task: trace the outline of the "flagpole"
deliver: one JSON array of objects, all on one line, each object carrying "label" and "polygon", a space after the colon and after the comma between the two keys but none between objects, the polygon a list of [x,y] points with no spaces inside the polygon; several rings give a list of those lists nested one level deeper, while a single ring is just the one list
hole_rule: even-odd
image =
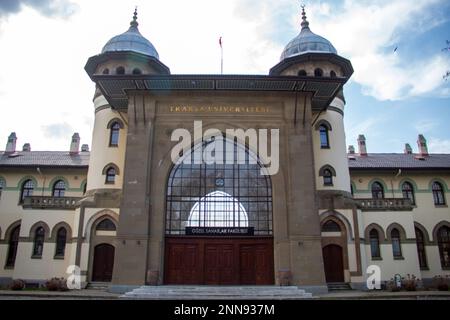
[{"label": "flagpole", "polygon": [[222,41],[222,37],[220,37],[219,42],[221,49],[221,74],[223,74],[223,48]]}]

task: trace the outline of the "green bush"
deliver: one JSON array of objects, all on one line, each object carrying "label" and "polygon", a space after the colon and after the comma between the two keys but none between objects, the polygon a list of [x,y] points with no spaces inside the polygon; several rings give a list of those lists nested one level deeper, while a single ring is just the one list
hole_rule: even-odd
[{"label": "green bush", "polygon": [[10,285],[10,289],[15,291],[19,291],[24,289],[26,285],[25,281],[24,281],[20,279],[14,279]]}]

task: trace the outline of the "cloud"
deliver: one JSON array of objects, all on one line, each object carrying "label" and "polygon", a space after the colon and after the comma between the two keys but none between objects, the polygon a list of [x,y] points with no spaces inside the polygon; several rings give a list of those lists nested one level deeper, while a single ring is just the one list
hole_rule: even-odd
[{"label": "cloud", "polygon": [[449,154],[450,152],[450,139],[442,139],[431,137],[428,141],[428,148],[430,153],[444,153]]},{"label": "cloud", "polygon": [[418,133],[422,134],[425,133],[429,132],[435,128],[436,128],[438,124],[436,120],[422,120],[417,123],[414,126]]},{"label": "cloud", "polygon": [[[355,70],[352,80],[362,85],[364,94],[372,96],[379,100],[401,100],[416,96],[433,95],[444,95],[442,75],[450,68],[450,55],[445,55],[436,48],[436,53],[428,56],[412,57],[406,48],[414,42],[418,36],[449,20],[443,13],[450,6],[443,0],[416,0],[413,5],[407,0],[388,1],[384,0],[366,0],[360,1],[346,0],[343,6],[327,12],[321,3],[311,5],[309,11],[313,15],[310,19],[312,31],[324,36],[334,44],[340,54],[351,60]],[[398,52],[394,53],[393,49],[399,43],[403,43]]]},{"label": "cloud", "polygon": [[45,137],[53,139],[68,139],[74,132],[74,130],[71,125],[70,125],[65,122],[63,123],[57,123],[46,125],[44,125],[41,127]]},{"label": "cloud", "polygon": [[23,6],[27,6],[32,8],[36,10],[42,14],[46,16],[57,16],[66,17],[71,15],[77,10],[78,6],[72,2],[68,0],[0,0],[0,17],[8,16],[8,15],[17,13],[22,10]]}]

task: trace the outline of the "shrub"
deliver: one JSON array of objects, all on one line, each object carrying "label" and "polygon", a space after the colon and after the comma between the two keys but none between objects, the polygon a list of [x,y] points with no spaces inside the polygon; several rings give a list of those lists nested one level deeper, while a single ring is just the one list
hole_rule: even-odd
[{"label": "shrub", "polygon": [[402,278],[402,287],[405,288],[406,291],[416,291],[420,279],[417,279],[415,275],[413,275],[407,274],[407,278]]},{"label": "shrub", "polygon": [[20,279],[14,279],[10,285],[10,289],[16,291],[22,290],[24,289],[26,284],[25,281],[24,281]]},{"label": "shrub", "polygon": [[448,275],[447,275],[444,277],[443,277],[439,275],[434,277],[432,283],[432,287],[440,291],[448,291],[449,289],[450,279]]},{"label": "shrub", "polygon": [[396,292],[400,291],[400,287],[399,289],[396,284],[394,279],[392,277],[386,284],[386,288],[387,290],[392,292]]},{"label": "shrub", "polygon": [[68,289],[66,280],[63,278],[58,278],[56,277],[49,280],[45,283],[45,286],[48,291],[67,291],[70,289]]}]

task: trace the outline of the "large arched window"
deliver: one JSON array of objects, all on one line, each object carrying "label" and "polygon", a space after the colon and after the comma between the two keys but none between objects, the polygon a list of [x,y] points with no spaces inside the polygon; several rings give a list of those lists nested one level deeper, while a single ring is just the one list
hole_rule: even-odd
[{"label": "large arched window", "polygon": [[[272,192],[270,179],[269,175],[262,175],[261,170],[265,170],[256,155],[240,143],[219,136],[195,145],[192,149],[185,151],[170,173],[168,181],[166,213],[166,235],[185,235],[205,227],[210,231],[212,228],[241,228],[254,235],[272,235]],[[197,154],[206,156],[205,161],[194,161]]]},{"label": "large arched window", "polygon": [[379,235],[378,231],[376,229],[372,229],[369,234],[370,239],[371,257],[374,258],[380,258],[381,256],[380,250]]},{"label": "large arched window", "polygon": [[337,76],[335,71],[331,70],[333,71],[330,71],[330,77],[332,78],[336,78],[336,76]]},{"label": "large arched window", "polygon": [[324,125],[320,125],[319,129],[320,137],[320,144],[321,148],[330,148],[328,128]]},{"label": "large arched window", "polygon": [[18,225],[12,230],[9,238],[8,249],[6,264],[5,266],[9,268],[13,268],[14,267],[17,253],[17,249],[19,241],[20,225]]},{"label": "large arched window", "polygon": [[372,197],[374,199],[383,199],[384,197],[384,189],[380,182],[374,182],[371,187]]},{"label": "large arched window", "polygon": [[22,202],[24,201],[25,197],[28,197],[33,195],[34,186],[34,182],[30,179],[28,179],[22,184],[20,200]]},{"label": "large arched window", "polygon": [[142,73],[142,71],[138,68],[134,68],[132,72],[133,75],[141,75]]},{"label": "large arched window", "polygon": [[306,71],[302,69],[303,70],[298,71],[298,76],[303,77],[307,76],[307,72]]},{"label": "large arched window", "polygon": [[55,258],[63,258],[65,255],[65,251],[67,239],[67,232],[66,228],[62,227],[60,228],[59,228],[57,232],[56,241]]},{"label": "large arched window", "polygon": [[55,182],[53,186],[52,195],[54,197],[64,197],[65,192],[66,188],[65,182],[63,180],[59,180]]},{"label": "large arched window", "polygon": [[38,258],[42,257],[43,250],[45,237],[45,231],[43,227],[38,227],[35,231],[34,237],[33,252],[33,258]]},{"label": "large arched window", "polygon": [[408,182],[404,182],[402,185],[402,190],[403,198],[405,199],[409,199],[413,205],[415,205],[415,201],[414,190],[412,184]]},{"label": "large arched window", "polygon": [[416,227],[415,229],[416,241],[419,264],[420,268],[423,269],[427,268],[427,263],[425,247],[425,240],[423,232],[418,228]]},{"label": "large arched window", "polygon": [[446,269],[450,268],[450,229],[448,226],[444,226],[439,229],[437,234],[439,251],[440,255],[441,263],[442,268]]},{"label": "large arched window", "polygon": [[432,186],[432,190],[434,202],[435,205],[445,205],[445,201],[444,190],[442,184],[438,182],[433,182]]},{"label": "large arched window", "polygon": [[109,146],[113,147],[118,146],[119,142],[119,138],[121,126],[120,125],[118,122],[115,122],[111,125],[110,130],[110,139]]},{"label": "large arched window", "polygon": [[391,238],[393,254],[394,258],[401,258],[402,256],[401,244],[400,233],[398,229],[394,228],[391,232]]}]

